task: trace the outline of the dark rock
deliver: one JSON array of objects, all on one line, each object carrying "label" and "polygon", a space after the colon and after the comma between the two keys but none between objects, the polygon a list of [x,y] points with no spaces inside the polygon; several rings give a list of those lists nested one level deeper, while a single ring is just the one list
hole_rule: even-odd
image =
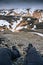
[{"label": "dark rock", "polygon": [[43,22],[36,24],[37,29],[43,29]]}]

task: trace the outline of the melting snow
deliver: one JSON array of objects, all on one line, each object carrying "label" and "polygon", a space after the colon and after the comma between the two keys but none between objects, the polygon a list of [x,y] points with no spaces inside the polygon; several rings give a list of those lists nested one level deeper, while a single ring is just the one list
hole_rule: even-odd
[{"label": "melting snow", "polygon": [[4,26],[5,24],[9,29],[9,25],[11,25],[7,22],[9,21],[4,20],[0,20],[0,26]]},{"label": "melting snow", "polygon": [[20,30],[24,28],[23,25],[21,28],[20,26],[16,28],[16,30]]},{"label": "melting snow", "polygon": [[10,15],[14,15],[14,12],[10,14]]},{"label": "melting snow", "polygon": [[[11,24],[7,22],[9,21],[4,20],[0,20],[0,26],[2,26],[6,25],[8,29],[9,27],[9,31],[10,29],[13,33],[14,32],[16,27],[20,22],[22,19],[21,17],[19,21],[18,19],[16,23],[16,21],[13,22],[13,25],[11,25],[12,29],[8,26]],[[19,27],[15,30],[18,30],[24,27]]]},{"label": "melting snow", "polygon": [[40,17],[39,22],[42,22],[42,19]]},{"label": "melting snow", "polygon": [[27,10],[25,9],[16,9],[13,11],[20,13],[24,13],[22,12],[27,13]]},{"label": "melting snow", "polygon": [[4,29],[0,30],[3,31],[4,31]]},{"label": "melting snow", "polygon": [[27,26],[21,26],[20,28],[20,26],[16,28],[16,30],[20,30],[24,28],[25,28],[26,30]]},{"label": "melting snow", "polygon": [[35,24],[34,27],[33,26],[32,30],[35,30],[36,26]]},{"label": "melting snow", "polygon": [[41,33],[33,32],[33,33],[38,35],[42,37],[43,37],[43,34]]},{"label": "melting snow", "polygon": [[31,18],[27,18],[27,20],[31,20]]},{"label": "melting snow", "polygon": [[13,29],[19,24],[22,19],[21,17],[19,21],[18,19],[16,23],[16,21],[14,21],[12,27]]}]

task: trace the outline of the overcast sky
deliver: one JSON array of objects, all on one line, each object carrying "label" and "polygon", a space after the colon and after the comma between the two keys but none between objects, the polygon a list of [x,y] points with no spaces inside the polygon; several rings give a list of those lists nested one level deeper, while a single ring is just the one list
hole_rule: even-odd
[{"label": "overcast sky", "polygon": [[43,9],[43,0],[0,0],[0,9],[4,8],[8,9],[9,8],[30,8],[34,9],[36,8],[39,9],[37,8],[41,9],[39,8]]}]

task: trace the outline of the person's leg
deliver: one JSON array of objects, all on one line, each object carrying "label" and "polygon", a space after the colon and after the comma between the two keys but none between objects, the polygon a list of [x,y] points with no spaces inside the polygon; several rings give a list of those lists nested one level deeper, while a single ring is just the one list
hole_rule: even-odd
[{"label": "person's leg", "polygon": [[43,61],[41,56],[36,50],[34,47],[32,47],[28,48],[27,52],[28,51],[24,61],[24,65],[43,65]]},{"label": "person's leg", "polygon": [[13,56],[14,59],[19,58],[21,55],[18,49],[14,46],[12,46]]}]

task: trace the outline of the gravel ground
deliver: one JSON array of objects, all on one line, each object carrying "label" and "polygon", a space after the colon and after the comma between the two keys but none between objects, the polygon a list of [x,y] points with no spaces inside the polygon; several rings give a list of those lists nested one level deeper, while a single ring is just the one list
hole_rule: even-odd
[{"label": "gravel ground", "polygon": [[[11,48],[14,44],[18,49],[20,52],[22,56],[16,61],[15,60],[14,65],[23,65],[24,58],[26,54],[25,50],[27,49],[29,43],[32,43],[33,45],[37,50],[38,52],[39,50],[40,54],[43,54],[43,37],[40,36],[36,34],[33,34],[33,31],[25,32],[21,31],[23,32],[16,32],[12,33],[11,31],[7,31],[3,32],[0,32],[0,38],[2,38],[2,44],[0,44],[0,47],[6,47],[7,44],[7,47],[11,49]],[[40,31],[41,31],[41,30],[40,29]],[[42,31],[42,33],[43,33],[43,32]]]},{"label": "gravel ground", "polygon": [[5,40],[4,44],[7,44],[10,49],[11,47],[11,46],[15,45],[19,50],[22,55],[24,53],[26,48],[27,48],[29,43],[32,43],[35,48],[36,46],[37,51],[41,51],[39,52],[43,54],[43,37],[39,36],[35,34],[32,33],[34,32],[13,32],[15,33],[9,32],[10,33],[4,32],[0,32],[0,38],[4,38]]}]

